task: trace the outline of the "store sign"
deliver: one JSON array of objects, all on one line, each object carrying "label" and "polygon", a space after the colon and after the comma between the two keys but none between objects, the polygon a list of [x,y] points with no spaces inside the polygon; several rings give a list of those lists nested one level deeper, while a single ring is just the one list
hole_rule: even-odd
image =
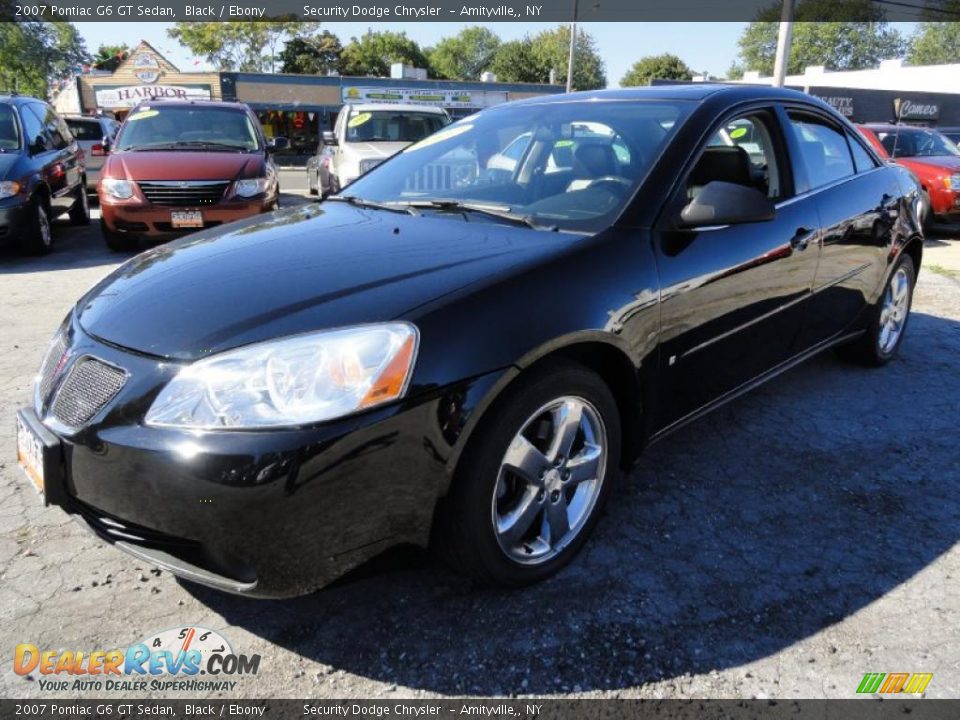
[{"label": "store sign", "polygon": [[134,74],[140,82],[148,84],[156,82],[160,76],[160,66],[156,58],[152,55],[146,52],[139,52],[132,60],[132,64],[134,68]]},{"label": "store sign", "polygon": [[507,101],[507,93],[494,91],[431,90],[425,89],[381,87],[377,88],[365,87],[343,87],[341,91],[342,101],[346,103],[402,103],[432,105],[453,108],[481,108],[493,106]]},{"label": "store sign", "polygon": [[939,119],[940,111],[940,106],[936,103],[926,103],[905,99],[896,98],[894,101],[895,112],[897,117],[902,120],[935,120]]},{"label": "store sign", "polygon": [[854,116],[854,98],[847,96],[813,95],[832,107],[839,113],[845,117],[849,118]]},{"label": "store sign", "polygon": [[95,94],[97,107],[106,109],[121,108],[129,108],[144,100],[164,99],[193,100],[207,100],[211,99],[210,85],[189,87],[160,85],[143,85],[123,87],[96,89]]}]

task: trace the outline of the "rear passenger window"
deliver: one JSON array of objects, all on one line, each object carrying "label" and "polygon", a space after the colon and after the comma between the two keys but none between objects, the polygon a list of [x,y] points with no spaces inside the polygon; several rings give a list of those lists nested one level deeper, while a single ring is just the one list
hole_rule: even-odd
[{"label": "rear passenger window", "polygon": [[773,199],[781,197],[780,175],[775,151],[766,113],[758,113],[734,119],[726,123],[714,134],[687,180],[687,198],[694,199],[703,187],[710,182],[719,181],[743,185],[757,189]]},{"label": "rear passenger window", "polygon": [[849,145],[852,153],[856,171],[858,173],[866,172],[877,167],[877,164],[873,157],[869,154],[860,142],[848,134]]},{"label": "rear passenger window", "polygon": [[[799,146],[799,158],[794,158],[794,166],[801,165],[808,181],[808,187],[797,187],[798,193],[824,186],[855,174],[855,168],[846,137],[843,131],[814,116],[790,113],[791,124]],[[802,177],[802,173],[797,174]]]}]

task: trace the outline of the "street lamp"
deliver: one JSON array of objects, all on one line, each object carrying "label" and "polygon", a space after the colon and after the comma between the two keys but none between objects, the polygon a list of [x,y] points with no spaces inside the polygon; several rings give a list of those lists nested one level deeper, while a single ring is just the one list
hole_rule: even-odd
[{"label": "street lamp", "polygon": [[773,83],[775,87],[784,87],[792,35],[794,12],[796,0],[784,0],[782,9],[775,63]]},{"label": "street lamp", "polygon": [[578,7],[579,0],[574,0],[573,11],[573,19],[570,28],[570,37],[567,72],[566,85],[566,92],[571,92],[573,88],[573,74],[575,54],[576,30]]}]

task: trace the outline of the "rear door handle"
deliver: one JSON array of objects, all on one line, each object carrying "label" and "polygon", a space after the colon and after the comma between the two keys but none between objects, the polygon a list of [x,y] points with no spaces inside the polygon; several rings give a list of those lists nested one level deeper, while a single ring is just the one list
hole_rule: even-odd
[{"label": "rear door handle", "polygon": [[810,241],[814,237],[815,232],[801,226],[796,232],[789,242],[792,248],[798,251],[802,251],[806,249]]}]

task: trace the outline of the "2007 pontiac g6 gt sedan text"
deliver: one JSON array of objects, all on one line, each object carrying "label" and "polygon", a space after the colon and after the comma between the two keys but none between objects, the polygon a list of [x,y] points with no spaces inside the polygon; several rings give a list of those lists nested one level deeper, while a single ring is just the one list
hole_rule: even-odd
[{"label": "2007 pontiac g6 gt sedan text", "polygon": [[102,539],[189,580],[256,597],[307,593],[397,543],[433,544],[456,567],[486,582],[517,586],[547,578],[573,558],[597,521],[616,479],[645,445],[827,347],[870,366],[893,358],[903,339],[922,250],[915,181],[904,169],[884,164],[848,122],[820,101],[790,90],[708,85],[578,93],[506,104],[456,122],[398,154],[324,203],[284,210],[192,235],[132,258],[83,297],[55,335],[38,375],[33,406],[18,413],[18,457],[45,499],[86,522]]}]

